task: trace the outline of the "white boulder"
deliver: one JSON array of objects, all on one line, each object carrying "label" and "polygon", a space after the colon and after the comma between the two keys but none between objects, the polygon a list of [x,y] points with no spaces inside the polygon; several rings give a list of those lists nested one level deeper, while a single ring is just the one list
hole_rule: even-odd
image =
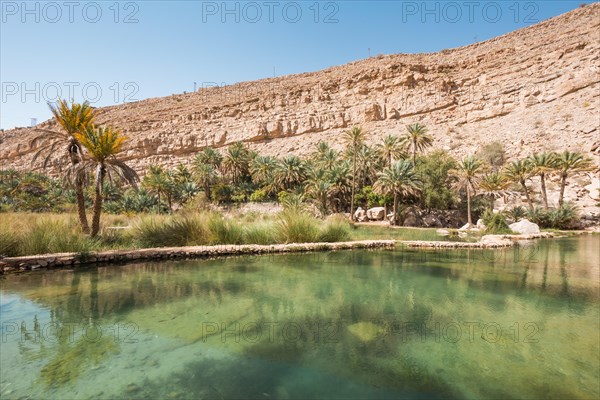
[{"label": "white boulder", "polygon": [[362,222],[366,220],[366,214],[365,210],[361,207],[358,207],[355,212],[354,215],[354,220],[360,222]]},{"label": "white boulder", "polygon": [[533,234],[540,233],[540,229],[538,225],[527,220],[528,219],[523,219],[518,222],[509,225],[509,228],[513,231],[520,234]]},{"label": "white boulder", "polygon": [[385,217],[385,208],[383,207],[374,207],[367,210],[367,218],[370,220],[377,220],[379,221],[384,219]]},{"label": "white boulder", "polygon": [[472,224],[466,223],[468,224],[466,224],[460,228],[459,227],[459,231],[476,230],[478,230],[476,226]]}]

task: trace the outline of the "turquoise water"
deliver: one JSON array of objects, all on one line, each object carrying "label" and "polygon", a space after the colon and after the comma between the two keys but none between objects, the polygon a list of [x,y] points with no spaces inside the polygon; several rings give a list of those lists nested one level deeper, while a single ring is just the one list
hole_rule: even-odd
[{"label": "turquoise water", "polygon": [[2,337],[0,359],[0,395],[2,399],[100,399],[107,398],[228,399],[387,398],[391,399],[506,398],[598,399],[599,394],[600,333],[598,235],[540,241],[513,249],[490,251],[418,251],[403,249],[380,251],[353,251],[136,264],[3,277],[0,281]]}]

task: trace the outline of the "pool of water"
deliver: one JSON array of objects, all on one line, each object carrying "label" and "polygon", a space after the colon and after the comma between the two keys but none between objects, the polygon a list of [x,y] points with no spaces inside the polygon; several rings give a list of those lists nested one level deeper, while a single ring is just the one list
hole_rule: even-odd
[{"label": "pool of water", "polygon": [[361,399],[535,398],[584,399],[599,398],[599,236],[584,236],[541,241],[506,250],[418,251],[405,249],[319,253],[136,264],[3,277],[0,281],[1,306],[0,398],[53,399],[153,398],[170,399],[308,399],[312,398]]}]

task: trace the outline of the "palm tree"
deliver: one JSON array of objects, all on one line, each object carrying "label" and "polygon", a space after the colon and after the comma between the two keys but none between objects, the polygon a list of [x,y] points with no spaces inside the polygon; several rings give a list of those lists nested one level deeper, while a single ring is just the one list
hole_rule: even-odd
[{"label": "palm tree", "polygon": [[560,175],[561,181],[559,199],[558,203],[559,207],[562,207],[564,200],[564,192],[569,174],[584,172],[594,170],[594,165],[591,159],[578,152],[570,152],[566,150],[564,152],[558,155],[556,161],[557,165],[556,166]]},{"label": "palm tree", "polygon": [[167,195],[169,188],[169,181],[168,177],[166,173],[162,167],[158,165],[150,165],[149,170],[147,175],[143,178],[142,185],[149,190],[156,192],[157,197],[158,201],[157,208],[157,213],[160,214],[161,212],[161,194]]},{"label": "palm tree", "polygon": [[556,171],[557,167],[557,162],[556,153],[543,152],[534,154],[528,158],[528,162],[529,162],[532,168],[533,173],[540,177],[541,185],[541,189],[544,207],[547,211],[548,205],[546,185],[546,177],[550,174]]},{"label": "palm tree", "polygon": [[192,175],[186,165],[182,164],[179,164],[173,173],[173,178],[175,182],[179,185],[183,185],[183,184],[192,182]]},{"label": "palm tree", "polygon": [[211,196],[211,186],[217,180],[217,175],[213,165],[205,163],[199,162],[199,158],[197,156],[194,161],[193,168],[194,177],[195,177],[199,184],[203,187],[207,200],[210,200]]},{"label": "palm tree", "polygon": [[484,170],[484,165],[482,161],[473,156],[468,156],[459,162],[457,169],[450,171],[457,179],[455,186],[455,190],[465,190],[467,195],[467,205],[468,227],[473,226],[471,214],[471,198],[475,194],[481,179],[479,176]]},{"label": "palm tree", "polygon": [[367,185],[372,184],[375,179],[377,174],[383,167],[379,156],[374,148],[364,144],[358,148],[357,161],[358,162],[357,177],[358,187],[363,187]]},{"label": "palm tree", "polygon": [[308,180],[306,188],[307,193],[313,198],[318,201],[320,210],[323,215],[326,215],[328,210],[328,199],[332,187],[332,183],[326,180],[324,176],[316,176]]},{"label": "palm tree", "polygon": [[81,132],[75,133],[75,137],[86,150],[95,165],[95,194],[91,232],[91,237],[95,237],[99,231],[103,197],[103,187],[104,181],[107,176],[112,180],[112,174],[117,175],[121,180],[134,186],[136,186],[139,179],[137,173],[123,162],[117,159],[116,156],[121,150],[122,146],[126,139],[119,130],[109,127],[101,127],[97,128],[89,125]]},{"label": "palm tree", "polygon": [[529,191],[526,185],[526,181],[530,178],[532,174],[532,170],[531,166],[527,161],[523,160],[512,161],[504,170],[504,175],[512,182],[520,184],[526,197],[530,210],[533,210],[533,204],[530,196]]},{"label": "palm tree", "polygon": [[223,159],[223,156],[219,152],[214,149],[210,147],[206,147],[196,156],[195,161],[204,164],[208,164],[213,166],[215,170],[220,170]]},{"label": "palm tree", "polygon": [[351,150],[352,154],[352,185],[351,194],[350,215],[352,220],[354,221],[354,207],[356,184],[356,169],[358,148],[363,144],[365,138],[365,134],[360,127],[355,127],[348,131],[344,133],[344,137],[347,147]]},{"label": "palm tree", "polygon": [[404,143],[404,138],[401,138],[395,135],[388,135],[383,138],[382,143],[378,145],[377,149],[386,167],[390,167],[395,159],[406,158],[406,155]]},{"label": "palm tree", "polygon": [[419,190],[421,182],[411,162],[406,160],[400,160],[391,166],[386,168],[378,174],[378,179],[374,186],[374,190],[382,194],[393,194],[394,198],[393,207],[393,215],[391,225],[397,225],[398,205],[400,197],[409,194],[413,194]]},{"label": "palm tree", "polygon": [[247,148],[243,144],[242,142],[236,142],[228,147],[224,162],[226,168],[232,175],[232,181],[234,185],[238,183],[243,176],[248,173],[248,167],[250,160],[250,154]]},{"label": "palm tree", "polygon": [[268,156],[256,156],[252,161],[250,165],[250,172],[252,176],[254,182],[264,187],[273,188],[273,179],[275,171],[278,165],[277,161],[274,157]]},{"label": "palm tree", "polygon": [[350,165],[347,159],[332,166],[332,168],[327,171],[328,181],[332,183],[331,190],[331,196],[336,212],[340,212],[343,208],[347,201],[349,187],[351,186],[348,178],[350,174]]},{"label": "palm tree", "polygon": [[46,155],[43,162],[43,167],[46,167],[50,159],[55,155],[57,150],[61,147],[66,149],[65,155],[70,165],[70,174],[74,171],[79,171],[82,175],[71,177],[75,188],[78,213],[81,228],[84,233],[89,233],[89,227],[87,219],[85,206],[84,185],[86,181],[85,169],[77,168],[77,164],[83,162],[83,157],[81,143],[76,139],[75,135],[84,131],[88,126],[92,125],[94,118],[93,109],[87,101],[81,104],[73,102],[69,105],[65,100],[60,99],[56,105],[48,104],[53,115],[62,130],[56,131],[41,129],[35,129],[42,133],[33,138],[29,143],[31,148],[39,142],[46,141],[35,153],[32,160],[32,165],[42,153]]},{"label": "palm tree", "polygon": [[406,141],[412,149],[412,157],[413,165],[416,165],[416,156],[417,152],[420,152],[432,145],[432,137],[428,134],[428,130],[425,126],[418,123],[406,126],[407,132],[405,135],[405,139]]},{"label": "palm tree", "polygon": [[508,189],[510,182],[506,176],[498,172],[495,171],[485,175],[481,181],[479,186],[481,190],[482,194],[490,196],[490,211],[493,212],[496,199],[510,194],[510,191]]},{"label": "palm tree", "polygon": [[277,166],[275,171],[274,180],[277,186],[285,190],[291,189],[299,185],[305,178],[306,174],[305,164],[298,156],[289,156],[282,159]]}]

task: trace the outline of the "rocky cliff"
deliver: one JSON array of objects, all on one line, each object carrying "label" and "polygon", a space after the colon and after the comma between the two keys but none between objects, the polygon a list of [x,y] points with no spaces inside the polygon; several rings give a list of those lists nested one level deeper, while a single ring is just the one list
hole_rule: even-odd
[{"label": "rocky cliff", "polygon": [[[534,151],[571,149],[598,154],[600,141],[600,3],[595,3],[529,27],[478,44],[429,54],[404,54],[379,56],[315,72],[242,83],[97,109],[97,122],[122,128],[130,140],[123,157],[139,171],[152,162],[172,165],[190,160],[204,146],[223,147],[236,141],[244,141],[260,153],[278,155],[290,153],[308,154],[319,140],[324,140],[339,146],[341,133],[353,125],[362,125],[373,143],[389,133],[402,133],[406,124],[417,122],[425,124],[433,135],[435,147],[445,149],[456,156],[475,152],[481,145],[493,141],[503,141],[510,157],[523,157]],[[27,127],[0,132],[0,158],[3,168],[29,169],[33,150],[27,144],[35,132]],[[50,119],[37,127],[54,128]]]}]

